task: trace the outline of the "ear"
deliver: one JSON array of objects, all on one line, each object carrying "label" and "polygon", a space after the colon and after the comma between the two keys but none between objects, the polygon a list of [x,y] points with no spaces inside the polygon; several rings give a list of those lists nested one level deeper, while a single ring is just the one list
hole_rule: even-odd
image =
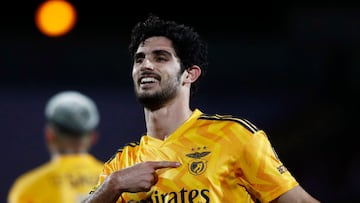
[{"label": "ear", "polygon": [[56,136],[54,131],[50,126],[46,126],[44,130],[45,140],[48,143],[53,143],[55,140]]},{"label": "ear", "polygon": [[201,68],[198,66],[196,65],[194,65],[192,66],[187,69],[186,68],[185,75],[186,73],[184,81],[186,83],[191,83],[195,82],[198,79],[201,74]]},{"label": "ear", "polygon": [[90,140],[91,144],[92,145],[96,144],[98,141],[98,132],[96,131],[92,131],[94,132],[91,132],[89,136],[90,136]]}]

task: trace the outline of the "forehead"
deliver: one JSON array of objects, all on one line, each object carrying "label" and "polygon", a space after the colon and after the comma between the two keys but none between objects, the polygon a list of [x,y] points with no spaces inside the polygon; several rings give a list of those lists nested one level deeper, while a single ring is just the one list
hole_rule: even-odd
[{"label": "forehead", "polygon": [[158,37],[151,37],[147,39],[139,45],[138,50],[137,48],[137,53],[142,52],[147,53],[145,52],[150,52],[154,50],[166,50],[169,52],[174,53],[174,51],[171,40],[168,39],[168,38],[160,36],[156,36]]}]

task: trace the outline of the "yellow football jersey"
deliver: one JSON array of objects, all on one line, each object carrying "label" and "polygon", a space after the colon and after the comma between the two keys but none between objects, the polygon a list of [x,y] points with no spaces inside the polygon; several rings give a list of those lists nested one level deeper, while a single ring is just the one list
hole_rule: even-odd
[{"label": "yellow football jersey", "polygon": [[125,168],[144,161],[177,161],[183,163],[179,168],[158,169],[158,181],[149,192],[135,193],[123,193],[117,202],[151,202],[155,203],[174,202],[191,203],[189,202],[204,203],[208,202],[221,203],[236,202],[249,203],[258,201],[268,202],[299,184],[278,158],[275,153],[265,133],[246,120],[222,115],[205,115],[200,110],[196,109],[190,118],[165,140],[160,140],[147,135],[142,136],[140,142],[131,143],[119,150],[105,165],[104,172],[100,175],[99,182],[91,192],[95,191],[108,175],[117,170]]},{"label": "yellow football jersey", "polygon": [[89,192],[97,182],[104,163],[98,160],[94,157],[88,154],[83,154],[79,155],[66,155],[60,156],[24,174],[17,178],[9,192],[8,197],[8,203],[80,203],[89,193]]}]

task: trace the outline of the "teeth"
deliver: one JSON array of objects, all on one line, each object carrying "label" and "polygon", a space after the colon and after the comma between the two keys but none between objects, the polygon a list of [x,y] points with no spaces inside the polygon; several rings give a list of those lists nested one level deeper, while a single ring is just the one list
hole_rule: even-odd
[{"label": "teeth", "polygon": [[141,79],[141,83],[145,83],[156,82],[156,79],[151,77],[146,77],[148,78],[143,78]]}]

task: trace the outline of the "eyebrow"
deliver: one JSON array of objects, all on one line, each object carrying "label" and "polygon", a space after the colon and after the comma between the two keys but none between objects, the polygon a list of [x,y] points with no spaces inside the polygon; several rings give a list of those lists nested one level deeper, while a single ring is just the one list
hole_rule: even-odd
[{"label": "eyebrow", "polygon": [[159,54],[170,56],[172,55],[172,53],[166,50],[160,49],[162,50],[153,50],[152,53],[156,55],[161,55]]},{"label": "eyebrow", "polygon": [[145,56],[144,52],[139,52],[134,55],[134,59],[142,58],[146,57]]},{"label": "eyebrow", "polygon": [[[171,56],[172,54],[172,53],[166,50],[160,49],[158,50],[154,50],[150,53],[153,55],[164,55]],[[134,57],[135,59],[139,58],[143,58],[145,57],[145,53],[143,52],[139,52],[137,53],[136,53]]]}]

